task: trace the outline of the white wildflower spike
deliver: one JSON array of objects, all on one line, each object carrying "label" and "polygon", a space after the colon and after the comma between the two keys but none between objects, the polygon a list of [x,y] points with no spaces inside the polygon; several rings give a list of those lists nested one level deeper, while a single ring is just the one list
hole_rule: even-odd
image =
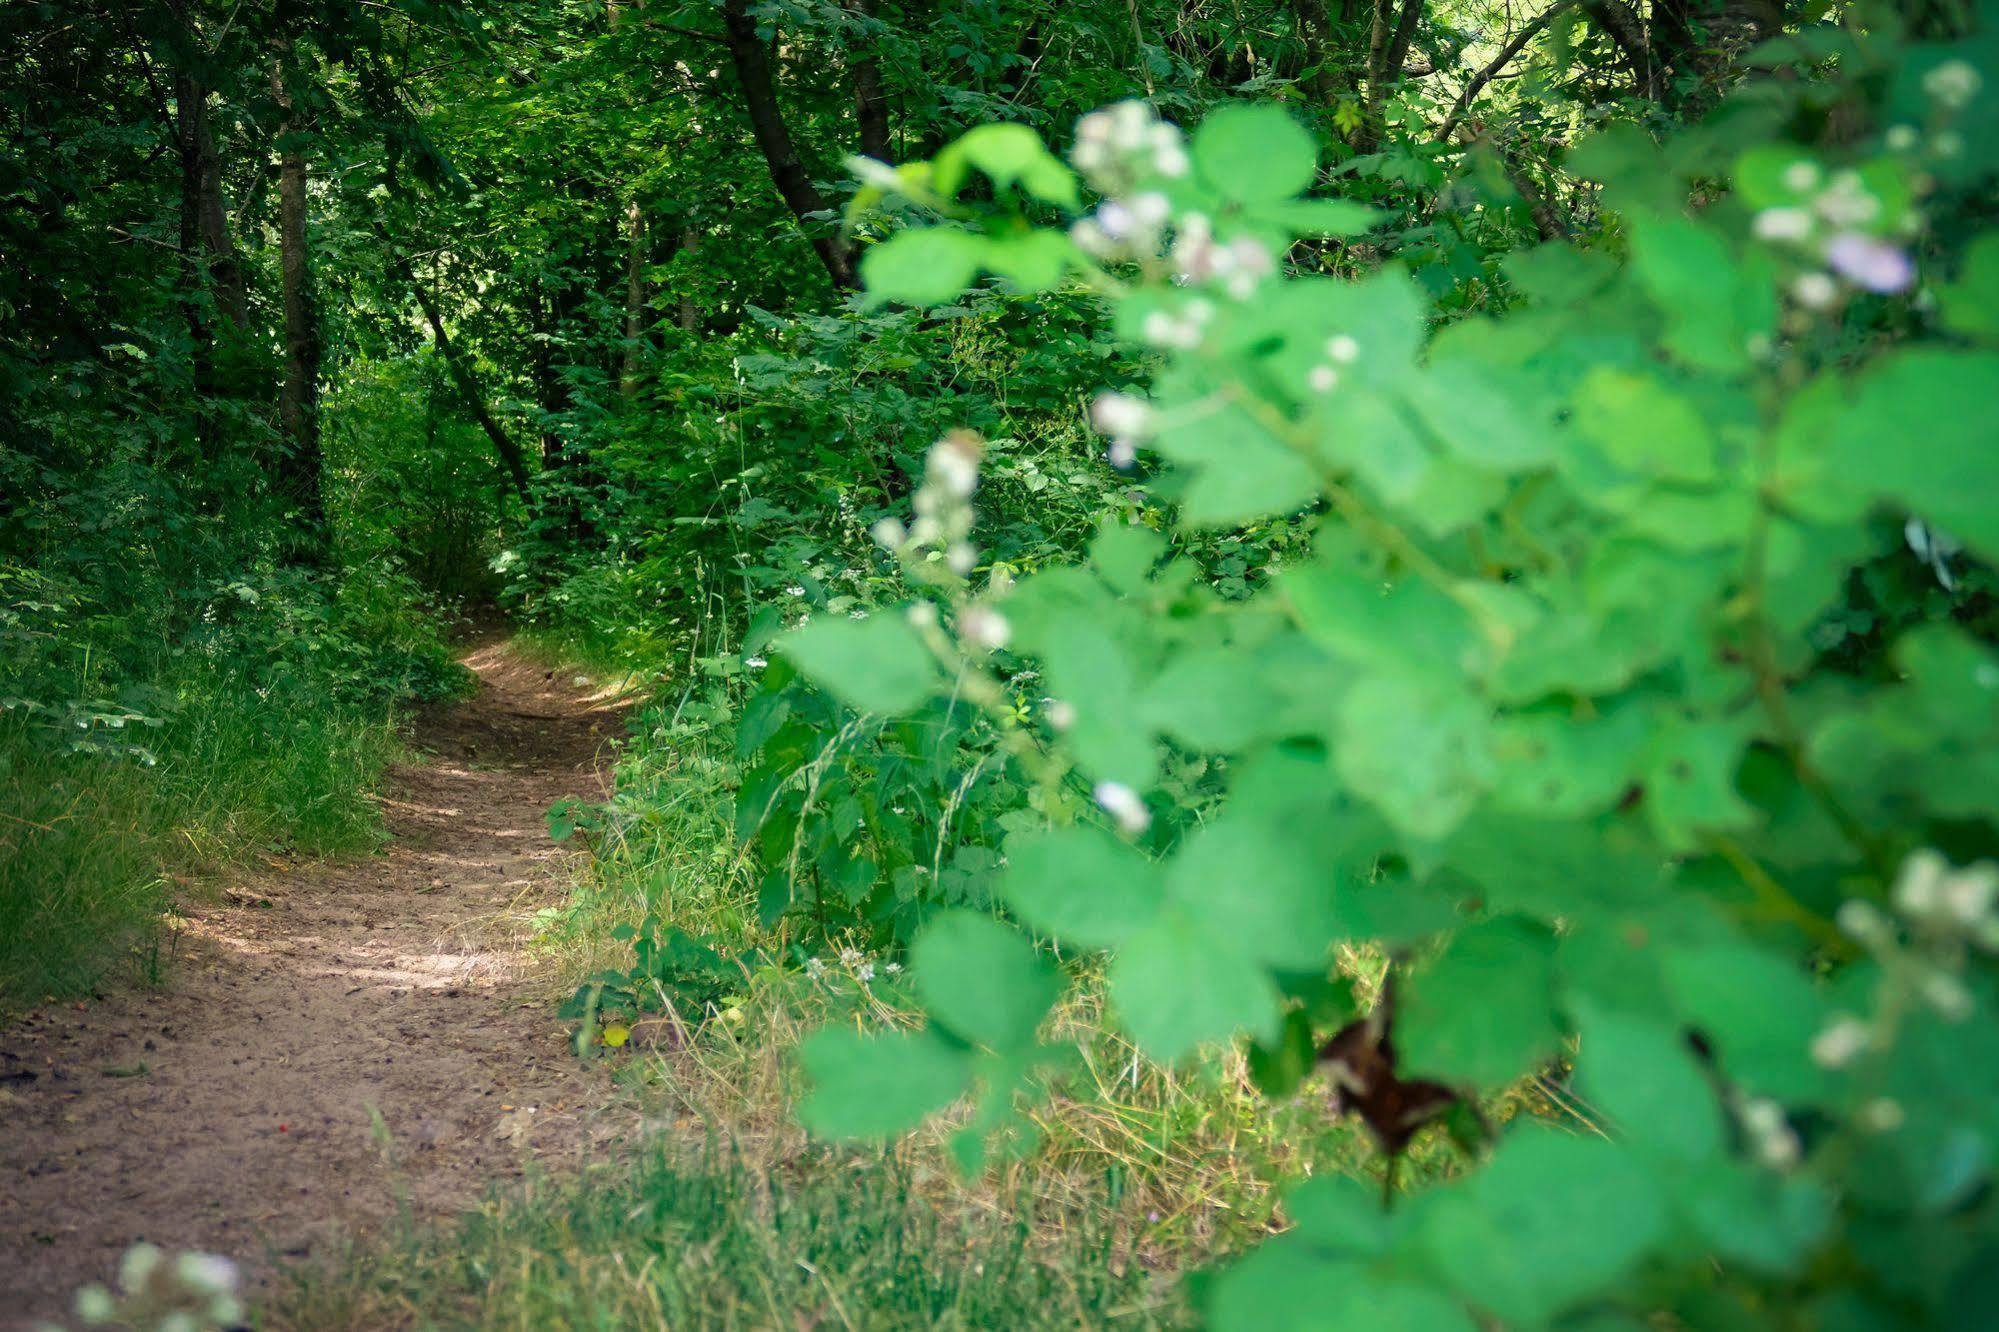
[{"label": "white wildflower spike", "polygon": [[970,574],[976,565],[977,557],[976,549],[969,543],[961,541],[952,543],[946,550],[945,559],[948,568],[954,573],[962,577]]},{"label": "white wildflower spike", "polygon": [[1144,832],[1150,826],[1151,816],[1141,797],[1130,787],[1114,781],[1100,781],[1093,789],[1094,799],[1127,835],[1135,836]]},{"label": "white wildflower spike", "polygon": [[874,524],[870,529],[870,535],[875,542],[884,549],[892,552],[900,550],[908,539],[908,533],[901,522],[891,517],[885,517]]}]

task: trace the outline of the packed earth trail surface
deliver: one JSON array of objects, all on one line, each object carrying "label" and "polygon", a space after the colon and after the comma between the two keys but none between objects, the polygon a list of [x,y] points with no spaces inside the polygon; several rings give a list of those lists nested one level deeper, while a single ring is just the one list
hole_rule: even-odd
[{"label": "packed earth trail surface", "polygon": [[574,1162],[625,1130],[598,1080],[573,1057],[526,944],[535,910],[559,899],[566,852],[548,838],[544,811],[562,796],[599,797],[605,787],[600,757],[619,727],[617,709],[565,669],[551,673],[491,639],[465,657],[481,681],[474,699],[419,721],[414,740],[423,761],[396,769],[382,799],[393,840],[381,855],[339,864],[308,862],[230,877],[183,908],[160,987],[117,993],[102,1003],[49,1005],[0,1029],[0,1324],[63,1315],[78,1284],[110,1280],[123,1249],[138,1241],[229,1255],[260,1282],[279,1261],[317,1256],[408,1203],[421,1216],[474,1203],[490,1181]]}]

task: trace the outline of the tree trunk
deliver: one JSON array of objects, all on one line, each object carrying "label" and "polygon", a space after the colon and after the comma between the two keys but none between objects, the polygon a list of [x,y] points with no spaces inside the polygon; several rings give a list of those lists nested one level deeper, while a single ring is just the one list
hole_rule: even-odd
[{"label": "tree trunk", "polygon": [[[516,492],[524,507],[531,503],[529,474],[522,449],[493,416],[480,390],[475,376],[447,332],[435,299],[417,278],[407,262],[389,250],[391,266],[396,275],[408,284],[425,316],[438,349],[467,409],[486,434],[510,476]],[[387,234],[378,227],[378,235],[386,249],[389,245]]]},{"label": "tree trunk", "polygon": [[[824,225],[812,215],[824,212],[829,207],[814,185],[797,152],[777,101],[769,54],[757,35],[755,21],[748,12],[746,0],[724,0],[722,10],[726,43],[743,90],[752,131],[780,196],[804,229]],[[835,232],[813,235],[811,242],[836,289],[844,292],[858,286],[852,252],[844,237]]]},{"label": "tree trunk", "polygon": [[175,78],[177,109],[185,180],[192,188],[193,231],[203,256],[214,303],[237,333],[248,332],[249,320],[246,280],[230,240],[221,182],[221,168],[208,113],[208,91],[192,74],[180,73]]},{"label": "tree trunk", "polygon": [[849,57],[861,153],[881,162],[893,161],[888,101],[884,90],[880,66],[872,50],[874,19],[874,0],[843,0],[845,8],[867,28],[851,47]]},{"label": "tree trunk", "polygon": [[307,169],[292,95],[286,82],[292,47],[289,38],[279,38],[271,70],[272,94],[281,114],[279,129],[280,258],[285,353],[279,415],[285,445],[276,470],[277,489],[291,506],[301,539],[296,543],[305,553],[323,553],[326,531],[319,422],[320,326],[308,245]]},{"label": "tree trunk", "polygon": [[646,299],[644,268],[647,258],[647,220],[639,202],[634,198],[628,205],[626,213],[628,232],[623,348],[619,383],[621,400],[628,411],[636,397],[644,350]]}]

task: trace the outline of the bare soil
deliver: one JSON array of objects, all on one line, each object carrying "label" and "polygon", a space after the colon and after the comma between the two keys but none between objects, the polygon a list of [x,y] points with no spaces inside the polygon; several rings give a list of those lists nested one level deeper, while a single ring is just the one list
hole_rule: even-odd
[{"label": "bare soil", "polygon": [[34,1011],[0,1030],[0,1321],[61,1316],[76,1285],[109,1278],[123,1249],[136,1241],[221,1253],[242,1263],[255,1287],[281,1262],[318,1257],[408,1205],[418,1217],[453,1212],[528,1167],[565,1169],[636,1127],[595,1070],[573,1058],[564,1026],[553,1018],[554,981],[527,948],[535,910],[559,900],[568,851],[548,839],[544,812],[562,796],[601,797],[607,744],[619,732],[618,707],[562,670],[550,673],[490,639],[464,658],[481,678],[476,698],[418,721],[413,746],[424,759],[395,770],[382,800],[393,840],[381,855],[348,863],[279,864],[233,877],[186,906],[162,986]]}]

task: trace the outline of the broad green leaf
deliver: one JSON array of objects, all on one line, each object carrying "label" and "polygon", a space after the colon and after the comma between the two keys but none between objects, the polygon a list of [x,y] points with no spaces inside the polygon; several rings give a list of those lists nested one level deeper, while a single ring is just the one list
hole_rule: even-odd
[{"label": "broad green leaf", "polygon": [[1660,1184],[1620,1145],[1536,1126],[1513,1131],[1487,1164],[1458,1188],[1435,1198],[1419,1223],[1429,1261],[1462,1296],[1509,1326],[1538,1327],[1572,1306],[1611,1292],[1666,1228],[1667,1210]]},{"label": "broad green leaf", "polygon": [[1572,412],[1575,428],[1617,466],[1641,475],[1685,482],[1704,482],[1716,479],[1716,440],[1697,406],[1652,376],[1600,368],[1589,375],[1578,391]]},{"label": "broad green leaf", "polygon": [[1016,185],[1029,196],[1062,208],[1073,209],[1079,205],[1078,186],[1073,172],[1050,153],[1035,132],[1025,125],[1003,123],[975,126],[938,155],[934,184],[945,195],[955,195],[964,185],[966,165],[977,166],[1000,190]]},{"label": "broad green leaf", "polygon": [[1696,846],[1702,833],[1738,829],[1752,823],[1756,813],[1742,798],[1735,783],[1747,738],[1742,726],[1667,716],[1655,718],[1655,731],[1643,774],[1643,811],[1665,845],[1681,851]]},{"label": "broad green leaf", "polygon": [[1039,1023],[1060,992],[1060,982],[1052,965],[1022,935],[988,915],[957,909],[930,918],[911,946],[912,974],[918,993],[930,1014],[962,1038],[1004,1051],[1032,1044]]},{"label": "broad green leaf", "polygon": [[798,1110],[801,1120],[817,1135],[840,1138],[881,1138],[912,1128],[927,1115],[945,1107],[967,1089],[972,1070],[971,1055],[928,1031],[869,1036],[846,1027],[827,1028],[810,1037],[801,1050],[801,1060],[814,1088]]},{"label": "broad green leaf", "polygon": [[1479,673],[1483,646],[1465,609],[1432,585],[1410,576],[1390,585],[1348,566],[1323,560],[1284,571],[1280,584],[1297,623],[1306,634],[1338,656],[1363,669],[1396,672],[1442,673],[1447,676]]},{"label": "broad green leaf", "polygon": [[1066,233],[1046,230],[1033,230],[986,240],[981,258],[984,268],[1012,283],[1023,292],[1032,293],[1050,290],[1058,286],[1068,272],[1082,257]]},{"label": "broad green leaf", "polygon": [[1317,177],[1318,146],[1311,137],[1285,110],[1268,103],[1226,105],[1208,114],[1192,138],[1193,163],[1206,183],[1226,198],[1245,204],[1268,204],[1289,199],[1307,189]]},{"label": "broad green leaf", "polygon": [[1925,519],[1989,558],[1999,557],[1999,451],[1992,448],[1991,404],[1999,399],[1999,353],[1923,349],[1899,353],[1876,364],[1865,375],[1851,409],[1841,417],[1831,441],[1827,467],[1840,483],[1870,499],[1889,501]]},{"label": "broad green leaf", "polygon": [[940,304],[954,299],[974,283],[987,246],[985,239],[971,232],[936,226],[901,231],[864,251],[861,258],[861,275],[871,301],[897,301],[918,306]]},{"label": "broad green leaf", "polygon": [[1006,844],[1007,863],[999,893],[1028,925],[1073,945],[1089,948],[1116,948],[1155,920],[1165,896],[1161,869],[1136,849],[1099,828],[1077,826],[1010,838]]},{"label": "broad green leaf", "polygon": [[1505,472],[1531,468],[1553,459],[1559,442],[1557,428],[1544,412],[1542,402],[1524,385],[1522,375],[1506,375],[1468,360],[1454,359],[1436,363],[1422,373],[1405,397],[1410,408],[1454,457],[1477,466]]},{"label": "broad green leaf", "polygon": [[1227,752],[1241,749],[1264,737],[1279,725],[1282,701],[1268,685],[1257,661],[1242,648],[1215,647],[1179,651],[1145,689],[1142,710],[1149,727],[1196,751]]},{"label": "broad green leaf", "polygon": [[1331,1257],[1290,1236],[1265,1242],[1253,1254],[1233,1265],[1215,1285],[1207,1324],[1219,1332],[1324,1332],[1329,1329],[1365,1329],[1369,1332],[1472,1332],[1477,1325],[1449,1296],[1415,1282],[1385,1278],[1366,1265]]},{"label": "broad green leaf", "polygon": [[1456,1085],[1484,1088],[1503,1085],[1553,1053],[1560,1035],[1554,1021],[1553,941],[1545,929],[1515,918],[1501,918],[1461,927],[1438,958],[1409,974],[1399,994],[1394,1033],[1398,1055],[1410,1071]]},{"label": "broad green leaf", "polygon": [[1987,232],[1969,247],[1956,280],[1941,289],[1940,298],[1945,324],[1954,331],[1974,341],[1990,344],[1999,343],[1999,233]]},{"label": "broad green leaf", "polygon": [[1714,1087],[1695,1060],[1683,1034],[1673,1026],[1584,1003],[1577,1014],[1581,1053],[1580,1066],[1583,1092],[1591,1105],[1602,1112],[1639,1147],[1690,1161],[1715,1157],[1724,1147],[1724,1128]]},{"label": "broad green leaf", "polygon": [[1477,805],[1495,775],[1489,712],[1476,698],[1457,689],[1406,675],[1371,675],[1355,684],[1339,702],[1335,723],[1334,758],[1341,776],[1350,791],[1374,804],[1392,824],[1413,837],[1442,839]]},{"label": "broad green leaf", "polygon": [[1799,961],[1742,942],[1676,946],[1665,953],[1662,963],[1667,982],[1685,1020],[1701,1032],[1713,1047],[1724,1075],[1751,1094],[1810,1100],[1824,1091],[1825,1076],[1809,1055],[1811,1043],[1827,1021],[1828,1004]]},{"label": "broad green leaf", "polygon": [[779,640],[779,648],[809,677],[857,710],[881,713],[907,712],[926,700],[938,677],[934,659],[910,625],[893,611],[883,611],[859,621],[830,615],[818,616]]},{"label": "broad green leaf", "polygon": [[1636,275],[1668,322],[1667,346],[1686,363],[1701,369],[1726,372],[1745,370],[1773,334],[1777,315],[1774,276],[1765,258],[1739,262],[1718,232],[1685,218],[1661,216],[1634,220],[1631,235]]},{"label": "broad green leaf", "polygon": [[1170,1064],[1203,1043],[1228,1039],[1243,1031],[1266,1041],[1275,1035],[1280,1021],[1279,995],[1264,972],[1223,938],[1177,911],[1169,910],[1122,945],[1110,968],[1110,994],[1121,1023],[1150,1057]]},{"label": "broad green leaf", "polygon": [[1148,573],[1166,549],[1166,538],[1149,528],[1129,523],[1106,521],[1099,529],[1089,548],[1090,561],[1111,587],[1122,595],[1134,595],[1144,586]]},{"label": "broad green leaf", "polygon": [[1356,877],[1333,858],[1340,848],[1323,834],[1327,823],[1321,811],[1265,811],[1235,807],[1192,832],[1166,867],[1167,889],[1189,919],[1204,925],[1209,936],[1224,940],[1265,965],[1303,969],[1322,965],[1342,923],[1337,904],[1342,890]]}]

